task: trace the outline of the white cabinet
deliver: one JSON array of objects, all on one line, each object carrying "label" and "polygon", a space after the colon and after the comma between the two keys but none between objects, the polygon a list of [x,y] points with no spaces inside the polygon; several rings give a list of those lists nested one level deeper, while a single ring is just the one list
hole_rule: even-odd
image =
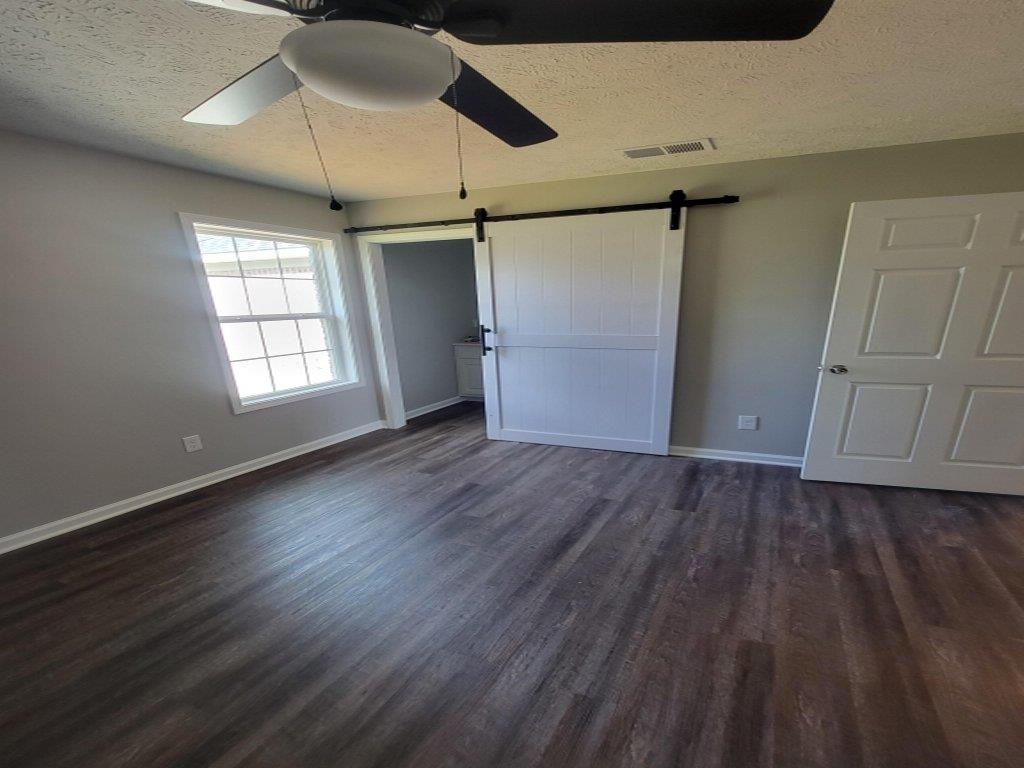
[{"label": "white cabinet", "polygon": [[482,370],[481,348],[479,343],[455,343],[454,348],[458,390],[459,396],[466,397],[482,398],[484,394]]}]

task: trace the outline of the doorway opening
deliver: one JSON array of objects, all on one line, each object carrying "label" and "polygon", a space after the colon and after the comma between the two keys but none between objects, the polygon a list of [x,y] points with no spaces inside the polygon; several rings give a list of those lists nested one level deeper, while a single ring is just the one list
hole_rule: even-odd
[{"label": "doorway opening", "polygon": [[403,427],[407,420],[465,401],[483,401],[483,388],[475,266],[472,227],[445,230],[367,235],[358,238],[386,423],[389,428]]}]

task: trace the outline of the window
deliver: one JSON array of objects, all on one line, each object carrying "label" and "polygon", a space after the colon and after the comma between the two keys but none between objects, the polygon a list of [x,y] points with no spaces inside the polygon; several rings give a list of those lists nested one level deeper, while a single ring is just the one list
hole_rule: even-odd
[{"label": "window", "polygon": [[183,216],[187,228],[191,228],[202,269],[233,392],[232,399],[236,412],[247,411],[359,384],[350,331],[346,319],[343,287],[337,268],[334,238],[302,236],[223,225]]}]

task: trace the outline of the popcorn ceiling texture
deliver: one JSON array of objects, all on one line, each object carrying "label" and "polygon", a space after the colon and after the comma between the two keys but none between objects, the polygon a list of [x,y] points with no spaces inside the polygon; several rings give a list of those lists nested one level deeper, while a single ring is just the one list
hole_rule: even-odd
[{"label": "popcorn ceiling texture", "polygon": [[[882,0],[840,0],[818,31],[802,41],[783,43],[703,43],[488,47],[453,42],[457,53],[536,112],[562,134],[555,142],[514,151],[470,124],[464,131],[468,185],[476,188],[1012,132],[1024,130],[1024,19],[1018,0],[917,0],[913,4]],[[0,126],[322,195],[324,185],[294,95],[241,126],[228,128],[185,124],[180,115],[276,51],[279,40],[299,22],[225,11],[174,0],[4,0],[0,8]],[[308,103],[340,198],[361,200],[440,192],[457,188],[452,112],[438,103],[398,114],[350,110],[309,93]],[[621,157],[620,148],[713,136],[720,152],[630,161]]]}]

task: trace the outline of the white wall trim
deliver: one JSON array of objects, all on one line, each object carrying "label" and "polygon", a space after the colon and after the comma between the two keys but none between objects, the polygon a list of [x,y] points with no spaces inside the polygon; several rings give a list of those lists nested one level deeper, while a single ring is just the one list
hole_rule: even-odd
[{"label": "white wall trim", "polygon": [[404,412],[406,419],[411,419],[466,401],[467,398],[460,396],[456,396],[441,401]]},{"label": "white wall trim", "polygon": [[441,227],[409,229],[397,231],[359,234],[355,236],[361,241],[385,244],[424,242],[444,240],[467,239],[471,240],[475,238],[475,229],[473,224],[467,225],[450,225]]},{"label": "white wall trim", "polygon": [[803,457],[797,456],[735,451],[679,446],[669,446],[669,455],[683,457],[710,459],[793,467],[801,467],[803,463]]},{"label": "white wall trim", "polygon": [[368,424],[251,460],[103,506],[0,538],[0,554],[27,546],[54,537],[196,490],[247,473],[382,429],[386,426],[383,421],[375,421]]}]

